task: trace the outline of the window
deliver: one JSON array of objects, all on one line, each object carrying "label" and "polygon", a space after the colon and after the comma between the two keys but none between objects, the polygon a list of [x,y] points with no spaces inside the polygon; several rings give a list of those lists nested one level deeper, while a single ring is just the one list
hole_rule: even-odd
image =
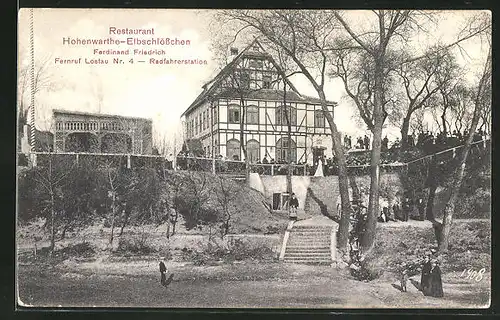
[{"label": "window", "polygon": [[269,75],[263,75],[263,77],[262,82],[263,80],[262,88],[266,89],[270,89],[271,87],[271,76]]},{"label": "window", "polygon": [[248,106],[246,116],[247,124],[259,124],[259,108],[256,106]]},{"label": "window", "polygon": [[240,76],[240,80],[239,87],[242,88],[250,88],[250,75],[246,72],[241,72]]},{"label": "window", "polygon": [[197,135],[198,133],[198,119],[199,118],[195,117],[194,122],[194,128],[195,126],[194,134]]},{"label": "window", "polygon": [[228,140],[226,146],[226,155],[229,160],[240,160],[240,143],[239,141],[235,139],[230,139],[232,140]]},{"label": "window", "polygon": [[325,117],[323,111],[324,110],[315,110],[314,113],[314,126],[322,128],[325,127]]},{"label": "window", "polygon": [[259,156],[260,146],[259,142],[256,140],[252,139],[247,142],[247,150],[246,150],[249,162],[253,163],[257,162],[260,158]]},{"label": "window", "polygon": [[289,106],[279,106],[276,110],[276,124],[279,125],[288,125],[288,123],[287,119],[289,119],[291,125],[296,125],[297,123],[297,112],[296,108]]},{"label": "window", "polygon": [[217,111],[217,107],[215,107],[213,113],[214,113],[213,117],[214,121],[213,123],[215,124],[218,120]]},{"label": "window", "polygon": [[240,123],[240,106],[238,105],[229,105],[228,108],[228,122],[231,123]]},{"label": "window", "polygon": [[[295,142],[293,140],[289,140],[287,137],[283,137],[276,142],[276,160],[279,161],[292,162],[296,162],[297,156],[297,151]],[[290,141],[291,149],[291,154],[289,159],[288,155],[288,149],[289,143]]]},{"label": "window", "polygon": [[263,65],[263,61],[262,60],[258,60],[252,59],[249,63],[249,67],[255,69],[262,69]]}]

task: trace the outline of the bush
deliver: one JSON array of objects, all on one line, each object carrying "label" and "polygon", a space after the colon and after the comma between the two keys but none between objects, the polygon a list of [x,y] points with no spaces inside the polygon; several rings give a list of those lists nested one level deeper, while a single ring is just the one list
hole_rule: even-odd
[{"label": "bush", "polygon": [[68,246],[58,251],[59,252],[64,256],[78,257],[82,257],[87,258],[91,257],[95,254],[95,250],[93,248],[88,242],[82,242],[72,245]]},{"label": "bush", "polygon": [[256,260],[273,260],[274,256],[273,249],[262,243],[252,244],[250,241],[238,238],[232,238],[226,243],[218,243],[214,241],[201,245],[201,249],[182,248],[182,258],[188,261],[192,261],[194,265],[207,265],[219,262],[227,262],[240,261],[249,259]]},{"label": "bush", "polygon": [[125,238],[120,238],[116,252],[126,254],[146,254],[144,255],[155,253],[158,251],[150,244],[148,237],[150,237],[146,233],[142,233],[133,237]]}]

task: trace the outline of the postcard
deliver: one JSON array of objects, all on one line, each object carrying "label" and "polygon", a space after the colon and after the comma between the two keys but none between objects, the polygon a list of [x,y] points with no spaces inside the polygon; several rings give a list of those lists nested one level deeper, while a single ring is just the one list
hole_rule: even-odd
[{"label": "postcard", "polygon": [[70,9],[21,8],[18,17],[16,295],[18,308],[126,307],[163,308],[307,308],[338,309],[361,308],[489,308],[491,296],[491,13],[487,11],[356,10]]}]

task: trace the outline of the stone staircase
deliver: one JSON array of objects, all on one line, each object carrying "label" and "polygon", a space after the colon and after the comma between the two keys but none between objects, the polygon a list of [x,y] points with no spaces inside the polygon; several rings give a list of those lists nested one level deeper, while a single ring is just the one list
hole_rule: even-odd
[{"label": "stone staircase", "polygon": [[313,218],[291,223],[285,234],[282,250],[281,259],[287,263],[312,264],[333,264],[335,257],[335,240],[337,227],[336,223],[325,217],[313,217]]}]

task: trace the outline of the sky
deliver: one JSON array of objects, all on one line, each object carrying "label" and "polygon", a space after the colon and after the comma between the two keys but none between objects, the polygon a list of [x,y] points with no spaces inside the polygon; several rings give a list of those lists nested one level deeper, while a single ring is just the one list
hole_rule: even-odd
[{"label": "sky", "polygon": [[[36,126],[42,129],[49,129],[52,109],[95,112],[152,118],[155,133],[170,136],[180,128],[180,116],[202,90],[201,86],[212,78],[220,68],[210,49],[214,37],[210,32],[211,10],[159,9],[34,9],[34,48],[36,64],[47,62],[47,73],[50,77],[51,87],[36,93]],[[191,44],[186,46],[64,45],[63,38],[105,39],[110,37],[109,27],[124,28],[154,28],[155,35],[137,35],[142,39],[153,37],[190,40]],[[346,96],[340,80],[329,80],[325,87],[327,99],[339,102],[335,116],[340,131],[355,135],[366,132],[353,118],[358,112]],[[193,59],[206,60],[208,64],[194,65],[156,65],[148,63],[150,56],[127,56],[124,64],[112,64],[112,55],[94,55],[94,49],[128,49],[165,49],[165,56],[177,59]],[[417,43],[436,40],[451,41],[456,33],[458,24],[470,13],[452,11],[440,18],[440,25],[424,39],[412,39]],[[29,9],[21,9],[19,16],[18,44],[19,50],[18,68],[29,66]],[[478,42],[470,41],[464,45],[470,57],[461,58],[461,63],[470,67],[472,71],[468,74],[472,82],[484,59],[484,50]],[[305,78],[298,75],[291,79],[302,95],[317,96],[315,91]],[[367,12],[350,11],[346,17],[362,30]],[[89,60],[94,58],[109,59],[108,65],[95,65],[83,63],[85,59]],[[82,64],[55,64],[56,59],[82,59]],[[111,35],[117,39],[125,39],[131,36]],[[396,130],[388,128],[389,135],[397,135]],[[126,63],[132,57],[135,63]],[[145,63],[137,63],[142,57]]]}]

